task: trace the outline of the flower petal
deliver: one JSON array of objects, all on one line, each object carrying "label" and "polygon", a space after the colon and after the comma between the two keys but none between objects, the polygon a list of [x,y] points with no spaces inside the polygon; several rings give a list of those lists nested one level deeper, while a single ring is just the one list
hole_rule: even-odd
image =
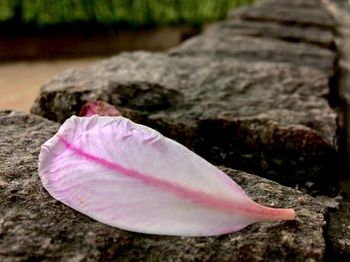
[{"label": "flower petal", "polygon": [[109,225],[136,232],[171,235],[205,236],[222,234],[236,231],[258,221],[293,219],[296,213],[291,209],[277,209],[265,207],[253,202],[237,184],[219,169],[178,143],[145,126],[137,124],[123,117],[109,117],[105,116],[79,117],[73,116],[64,123],[56,135],[45,143],[42,147],[39,159],[39,175],[45,188],[55,198],[69,206],[99,221]]}]

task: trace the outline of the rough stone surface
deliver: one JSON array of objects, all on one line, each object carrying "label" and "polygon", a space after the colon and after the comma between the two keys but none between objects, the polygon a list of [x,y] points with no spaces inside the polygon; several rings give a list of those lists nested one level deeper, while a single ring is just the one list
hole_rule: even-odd
[{"label": "rough stone surface", "polygon": [[330,219],[328,228],[327,233],[329,253],[330,260],[337,261],[350,261],[350,196],[346,197],[340,204],[339,209],[333,212],[330,212]]},{"label": "rough stone surface", "polygon": [[327,233],[328,261],[350,261],[350,161],[350,124],[349,120],[350,112],[350,89],[349,91],[350,78],[350,6],[348,1],[344,0],[327,1],[327,8],[337,22],[336,32],[338,37],[337,46],[338,57],[337,66],[338,66],[337,79],[334,86],[332,86],[337,94],[337,109],[339,121],[338,120],[339,127],[342,131],[343,137],[341,140],[341,150],[345,165],[346,165],[343,177],[340,181],[341,188],[347,193],[339,208],[334,212],[330,212],[329,227]]},{"label": "rough stone surface", "polygon": [[344,0],[335,0],[327,3],[327,8],[337,22],[336,32],[338,37],[336,44],[337,52],[338,52],[336,81],[332,87],[335,95],[335,104],[339,119],[338,124],[341,131],[342,137],[340,140],[340,147],[346,172],[344,172],[341,184],[343,190],[349,194],[350,194],[350,87],[350,13],[350,6],[348,1]]},{"label": "rough stone surface", "polygon": [[336,132],[335,115],[323,97],[328,91],[328,78],[319,71],[304,67],[297,67],[286,64],[276,64],[259,62],[247,63],[231,59],[214,61],[212,57],[204,56],[188,58],[173,58],[166,55],[140,52],[123,54],[82,70],[71,70],[53,79],[44,86],[31,112],[62,123],[68,117],[79,112],[81,106],[87,101],[96,99],[105,101],[115,106],[126,116],[139,122],[152,126],[168,136],[183,143],[214,163],[245,170],[268,177],[286,184],[292,184],[307,180],[319,181],[328,174],[329,169],[336,164]]},{"label": "rough stone surface", "polygon": [[190,39],[178,47],[170,50],[170,55],[175,56],[184,56],[188,57],[201,55],[212,56],[216,58],[227,59],[236,59],[253,62],[259,61],[280,62],[288,63],[299,66],[307,66],[321,70],[331,76],[334,72],[335,53],[329,50],[311,44],[303,43],[291,43],[273,38],[241,36],[234,31],[210,30],[207,34],[203,34]]},{"label": "rough stone surface", "polygon": [[37,116],[7,111],[2,111],[0,117],[0,262],[15,261],[146,261],[323,261],[325,250],[325,242],[323,237],[326,209],[312,198],[297,191],[259,177],[230,169],[223,170],[237,181],[256,202],[272,206],[294,207],[298,217],[293,221],[254,224],[239,232],[217,237],[169,237],[131,233],[99,223],[67,207],[55,200],[42,188],[37,172],[37,164],[40,145],[53,135],[58,128],[58,124],[41,118]]},{"label": "rough stone surface", "polygon": [[276,1],[267,2],[263,2],[259,5],[257,5],[246,7],[234,12],[229,16],[232,18],[238,18],[247,20],[266,21],[270,21],[287,24],[309,25],[322,27],[331,29],[335,27],[335,22],[329,14],[322,8],[312,8],[313,1],[310,2],[309,8],[305,8],[305,5],[291,4],[292,1],[283,1],[276,5]]},{"label": "rough stone surface", "polygon": [[216,24],[210,28],[210,31],[219,32],[223,34],[232,34],[249,36],[262,37],[267,37],[281,39],[290,42],[301,42],[314,44],[326,48],[332,48],[334,44],[334,36],[332,31],[322,28],[315,26],[308,26],[292,25],[269,22],[250,21],[235,19],[231,19]]},{"label": "rough stone surface", "polygon": [[322,0],[263,0],[265,1],[261,3],[265,6],[271,6],[275,7],[280,5],[284,7],[291,7],[310,8],[322,8],[323,10]]}]

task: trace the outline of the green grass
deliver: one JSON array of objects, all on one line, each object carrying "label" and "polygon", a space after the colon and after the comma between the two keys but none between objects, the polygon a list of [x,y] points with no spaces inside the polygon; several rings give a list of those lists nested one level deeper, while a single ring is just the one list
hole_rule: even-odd
[{"label": "green grass", "polygon": [[110,26],[117,24],[121,24],[133,26],[166,25],[191,24],[200,25],[207,22],[224,18],[229,10],[244,4],[250,4],[255,0],[0,0],[0,22],[10,23],[15,22],[18,24],[30,24],[39,27],[54,26],[68,24],[92,23]]}]

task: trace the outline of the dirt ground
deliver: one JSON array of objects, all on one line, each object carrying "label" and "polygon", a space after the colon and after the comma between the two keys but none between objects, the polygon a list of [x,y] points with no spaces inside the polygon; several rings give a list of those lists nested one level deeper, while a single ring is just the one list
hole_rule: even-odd
[{"label": "dirt ground", "polygon": [[79,59],[72,59],[40,61],[24,62],[12,62],[0,64],[0,110],[7,109],[12,109],[20,111],[29,112],[30,108],[38,93],[42,84],[52,77],[60,72],[70,68],[80,68],[88,65],[102,58],[81,58]]}]

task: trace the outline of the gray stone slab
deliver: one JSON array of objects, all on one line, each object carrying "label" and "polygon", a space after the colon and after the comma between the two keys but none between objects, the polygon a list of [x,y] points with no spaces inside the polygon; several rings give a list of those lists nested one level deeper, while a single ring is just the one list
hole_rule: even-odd
[{"label": "gray stone slab", "polygon": [[310,25],[322,27],[327,28],[333,28],[335,25],[335,23],[331,16],[322,8],[306,8],[302,6],[292,5],[285,5],[277,4],[279,5],[270,4],[267,2],[260,5],[255,5],[238,9],[230,14],[230,18],[238,18],[246,20],[269,21],[273,21],[278,23],[282,23],[304,25]]},{"label": "gray stone slab", "polygon": [[333,47],[334,43],[334,36],[332,31],[314,26],[303,26],[283,24],[272,22],[265,22],[251,21],[235,19],[232,19],[217,23],[208,30],[215,33],[219,31],[223,34],[227,33],[230,35],[234,34],[239,35],[262,37],[267,37],[281,39],[290,42],[301,42],[314,44],[329,49]]},{"label": "gray stone slab", "polygon": [[261,2],[261,5],[274,7],[277,6],[290,7],[309,8],[313,8],[324,9],[323,7],[322,0],[265,0]]},{"label": "gray stone slab", "polygon": [[329,107],[323,96],[328,93],[328,78],[323,72],[306,67],[297,67],[290,65],[259,62],[251,63],[228,59],[221,59],[208,56],[184,57],[170,57],[164,54],[153,54],[141,52],[123,54],[81,70],[70,70],[56,77],[44,85],[33,107],[32,112],[60,123],[70,116],[79,112],[81,106],[87,101],[96,99],[105,101],[114,105],[126,116],[156,128],[166,135],[188,146],[212,162],[252,172],[275,180],[285,184],[294,184],[308,180],[320,181],[326,178],[329,185],[328,173],[336,163],[336,115]]},{"label": "gray stone slab", "polygon": [[323,71],[329,75],[333,75],[334,71],[335,53],[331,51],[311,44],[301,43],[290,43],[281,40],[261,37],[257,37],[241,36],[234,32],[215,30],[210,30],[207,34],[203,34],[192,38],[188,40],[178,47],[171,49],[168,53],[173,56],[184,56],[188,57],[193,56],[204,55],[222,59],[236,59],[253,62],[262,61],[288,63],[299,66],[306,66],[318,69]]},{"label": "gray stone slab", "polygon": [[222,169],[240,184],[255,201],[271,206],[294,207],[298,217],[293,221],[254,224],[239,232],[217,237],[169,237],[131,233],[99,223],[71,209],[52,198],[42,187],[37,173],[38,157],[40,146],[55,133],[59,126],[58,124],[33,115],[6,111],[1,111],[0,117],[0,262],[17,261],[209,261],[323,261],[325,250],[325,242],[323,237],[326,209],[309,196],[297,191],[259,177],[230,169]]}]

